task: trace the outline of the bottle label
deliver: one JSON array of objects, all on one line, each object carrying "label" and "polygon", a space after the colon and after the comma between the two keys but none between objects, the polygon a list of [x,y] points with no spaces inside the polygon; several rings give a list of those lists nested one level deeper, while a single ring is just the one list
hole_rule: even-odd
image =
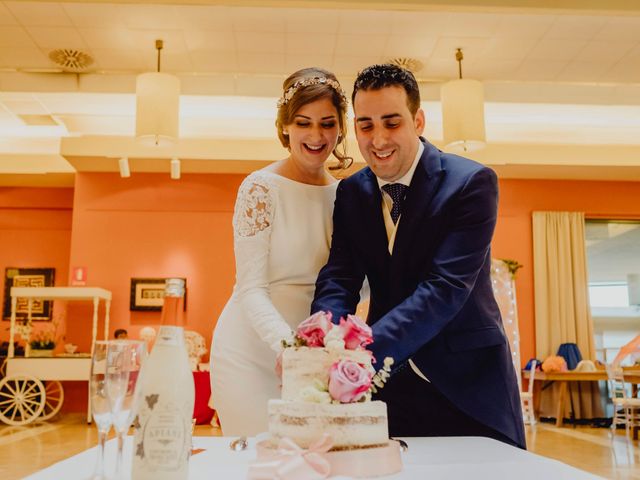
[{"label": "bottle label", "polygon": [[140,430],[136,432],[135,453],[134,463],[141,462],[147,471],[166,472],[175,472],[187,468],[190,450],[190,424],[186,422],[180,406],[172,402],[162,403],[159,394],[145,396],[145,401],[151,401],[152,405],[147,405],[147,418],[143,419],[143,424],[139,426]]},{"label": "bottle label", "polygon": [[156,339],[155,345],[178,346],[182,345],[184,341],[184,332],[183,327],[171,326],[161,326],[158,335]]}]

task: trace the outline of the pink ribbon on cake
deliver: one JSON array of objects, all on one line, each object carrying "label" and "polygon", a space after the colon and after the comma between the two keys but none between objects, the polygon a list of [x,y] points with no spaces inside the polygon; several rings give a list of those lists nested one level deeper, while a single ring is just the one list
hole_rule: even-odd
[{"label": "pink ribbon on cake", "polygon": [[303,449],[289,438],[280,439],[275,457],[270,460],[254,464],[249,467],[248,476],[249,480],[319,480],[326,479],[332,471],[329,461],[324,456],[330,449],[333,443],[330,435],[324,434],[322,438],[307,449]]}]

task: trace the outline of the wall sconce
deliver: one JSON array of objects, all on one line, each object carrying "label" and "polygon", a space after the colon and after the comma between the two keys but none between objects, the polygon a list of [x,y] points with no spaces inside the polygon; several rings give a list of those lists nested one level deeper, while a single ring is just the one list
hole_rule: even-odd
[{"label": "wall sconce", "polygon": [[164,73],[160,73],[160,56],[163,45],[163,40],[156,40],[157,58],[157,72],[151,72],[138,75],[136,82],[136,141],[144,145],[165,146],[173,144],[177,141],[179,133],[179,109],[180,83],[177,77]]},{"label": "wall sconce", "polygon": [[131,176],[129,164],[128,157],[123,157],[118,160],[120,176],[123,178],[128,178]]},{"label": "wall sconce", "polygon": [[179,159],[175,157],[171,159],[170,164],[170,177],[175,180],[180,179],[181,175],[181,166],[180,161]]},{"label": "wall sconce", "polygon": [[482,83],[476,80],[462,79],[462,65],[463,55],[462,50],[458,48],[455,56],[459,66],[459,79],[450,81],[441,87],[441,101],[443,120],[443,129],[445,148],[452,151],[465,152],[479,149],[484,147],[486,143],[484,112],[484,96]]}]

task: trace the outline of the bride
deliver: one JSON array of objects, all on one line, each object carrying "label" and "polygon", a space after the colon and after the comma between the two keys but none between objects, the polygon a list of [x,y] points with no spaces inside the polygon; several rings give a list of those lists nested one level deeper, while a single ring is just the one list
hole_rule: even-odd
[{"label": "bride", "polygon": [[291,74],[283,83],[283,94],[278,103],[276,126],[280,143],[290,151],[288,157],[251,174],[242,182],[237,196],[233,220],[236,280],[233,292],[215,326],[211,353],[211,377],[213,406],[217,411],[224,434],[229,436],[254,435],[267,430],[267,399],[280,397],[279,380],[274,370],[276,359],[282,348],[282,340],[292,341],[294,328],[308,316],[317,274],[328,258],[332,229],[332,215],[337,182],[327,171],[324,164],[331,153],[339,160],[341,167],[346,168],[352,160],[345,154],[344,145],[347,99],[335,76],[330,72],[317,68],[307,68]]}]

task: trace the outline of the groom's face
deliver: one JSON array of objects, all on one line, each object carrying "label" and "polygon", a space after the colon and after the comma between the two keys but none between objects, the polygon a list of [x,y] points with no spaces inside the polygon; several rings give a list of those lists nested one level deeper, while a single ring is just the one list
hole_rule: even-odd
[{"label": "groom's face", "polygon": [[406,92],[403,87],[394,85],[377,90],[359,90],[354,98],[355,129],[360,151],[368,164],[376,176],[386,181],[392,182],[397,180],[407,173],[415,158],[418,147],[418,136],[422,134],[424,127],[424,113],[420,108],[414,116],[408,108]]}]

